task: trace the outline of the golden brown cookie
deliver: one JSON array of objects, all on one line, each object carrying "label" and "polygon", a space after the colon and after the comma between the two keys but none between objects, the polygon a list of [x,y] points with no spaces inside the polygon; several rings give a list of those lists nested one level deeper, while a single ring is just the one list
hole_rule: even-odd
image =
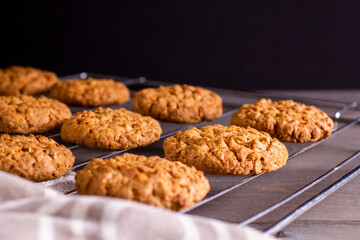
[{"label": "golden brown cookie", "polygon": [[133,97],[132,102],[134,111],[135,111],[143,115],[147,115],[163,121],[187,123],[196,123],[205,120],[210,121],[222,115],[222,100],[220,96],[213,92],[202,88],[186,85],[175,85],[171,86],[161,86],[158,88],[149,88],[136,92]]},{"label": "golden brown cookie", "polygon": [[0,96],[0,132],[26,134],[36,132],[44,132],[62,125],[63,120],[71,117],[70,109],[64,104],[56,100],[47,98],[43,96],[39,98],[35,98],[31,96],[21,95],[23,96]]},{"label": "golden brown cookie", "polygon": [[123,155],[108,159],[92,159],[88,165],[82,170],[78,171],[76,177],[76,189],[79,194],[97,195],[115,197],[136,201],[164,208],[175,210],[182,210],[187,208],[204,198],[210,189],[209,182],[202,172],[197,170],[193,167],[189,167],[179,162],[172,162],[157,156],[148,157],[130,154],[127,153]]},{"label": "golden brown cookie", "polygon": [[64,146],[57,143],[52,139],[47,138],[43,136],[33,136],[35,135],[25,136],[19,135],[11,136],[7,134],[0,135],[0,170],[8,172],[34,181],[43,181],[58,178],[70,170],[74,163],[75,158],[72,154],[71,151]]},{"label": "golden brown cookie", "polygon": [[275,171],[285,165],[288,157],[288,153],[286,147],[276,139],[270,137],[270,135],[264,132],[260,132],[252,128],[244,128],[233,125],[229,127],[220,125],[213,125],[200,128],[192,128],[169,137],[164,141],[163,146],[166,159],[173,161],[180,161],[190,166],[194,166],[198,169],[211,174],[236,174],[243,175],[252,173],[257,174],[265,172]]},{"label": "golden brown cookie", "polygon": [[137,113],[132,112],[122,108],[113,110],[109,108],[105,109],[100,107],[94,111],[85,111],[79,112],[71,118],[65,121],[61,129],[61,138],[65,141],[72,142],[81,145],[94,148],[111,149],[129,149],[150,144],[155,141],[159,140],[162,130],[159,123],[154,119],[150,117],[145,117]]},{"label": "golden brown cookie", "polygon": [[12,66],[4,69],[0,69],[0,95],[14,96],[25,95],[34,95],[42,93],[48,91],[55,83],[59,82],[59,80],[55,73],[29,67]]},{"label": "golden brown cookie", "polygon": [[324,112],[314,106],[308,106],[304,104],[295,102],[291,100],[284,100],[276,102],[273,102],[269,99],[259,99],[256,104],[246,104],[239,108],[236,113],[232,117],[231,124],[245,127],[249,126],[255,128],[260,131],[266,131],[273,137],[277,137],[280,141],[289,142],[300,142],[298,143],[313,141],[317,141],[318,139],[330,137],[334,124],[331,118]]},{"label": "golden brown cookie", "polygon": [[86,80],[77,79],[58,83],[53,86],[50,91],[50,97],[57,99],[60,101],[70,105],[95,106],[107,105],[114,104],[122,104],[128,101],[130,96],[129,90],[123,83],[119,82],[115,82],[111,79],[98,79],[90,78]]}]

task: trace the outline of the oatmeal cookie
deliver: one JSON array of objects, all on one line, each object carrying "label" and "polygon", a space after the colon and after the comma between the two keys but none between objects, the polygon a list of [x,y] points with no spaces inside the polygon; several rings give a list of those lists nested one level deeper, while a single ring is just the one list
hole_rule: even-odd
[{"label": "oatmeal cookie", "polygon": [[148,157],[130,154],[127,153],[123,155],[108,159],[92,159],[88,165],[82,170],[78,171],[76,178],[76,187],[77,193],[82,194],[97,195],[115,197],[136,201],[164,208],[175,210],[183,210],[203,199],[210,189],[209,182],[202,172],[197,170],[193,167],[189,167],[179,162],[172,162],[157,156]]},{"label": "oatmeal cookie", "polygon": [[34,95],[42,93],[48,91],[55,83],[59,82],[59,80],[55,73],[41,70],[29,67],[13,66],[4,69],[0,69],[0,95],[12,96],[27,95]]},{"label": "oatmeal cookie", "polygon": [[86,80],[77,79],[58,83],[53,86],[50,91],[50,97],[70,105],[95,106],[109,105],[114,104],[122,104],[128,101],[130,96],[129,90],[124,84],[120,82],[116,82],[111,79],[98,79],[90,78]]},{"label": "oatmeal cookie", "polygon": [[58,178],[70,170],[74,163],[75,157],[73,156],[71,151],[64,146],[57,143],[52,139],[47,138],[43,136],[37,136],[31,135],[27,136],[17,135],[11,136],[7,134],[0,135],[0,170],[4,171],[38,182]]},{"label": "oatmeal cookie", "polygon": [[288,157],[288,153],[286,148],[281,142],[274,138],[271,138],[269,134],[264,132],[260,132],[252,128],[244,128],[233,125],[229,127],[220,125],[213,125],[200,128],[192,128],[183,132],[179,132],[173,136],[169,137],[164,141],[163,146],[166,159],[173,161],[180,161],[190,166],[194,166],[198,169],[211,174],[234,174],[243,175],[252,173],[257,174],[265,172],[275,171],[285,165]]},{"label": "oatmeal cookie", "polygon": [[222,115],[222,100],[220,96],[213,92],[202,88],[186,85],[175,85],[171,86],[161,86],[158,88],[149,88],[136,92],[133,97],[133,110],[143,115],[147,115],[163,121],[187,123],[196,123],[205,120],[210,121]]},{"label": "oatmeal cookie", "polygon": [[284,100],[276,102],[273,102],[269,99],[259,99],[256,104],[246,104],[239,108],[236,113],[232,117],[230,124],[245,127],[249,126],[255,128],[260,131],[268,132],[272,137],[276,137],[281,141],[299,143],[313,141],[323,138],[330,138],[334,124],[331,118],[324,112],[314,106],[308,106],[304,104],[295,102],[291,100]]},{"label": "oatmeal cookie", "polygon": [[155,141],[159,140],[162,130],[160,124],[154,119],[150,117],[145,117],[137,113],[132,112],[122,108],[114,110],[109,108],[105,109],[100,107],[94,111],[85,111],[79,112],[71,118],[65,121],[61,129],[61,138],[65,141],[72,142],[81,145],[94,148],[111,149],[129,149],[150,144]]},{"label": "oatmeal cookie", "polygon": [[43,96],[39,98],[35,98],[31,96],[21,95],[23,96],[0,96],[0,132],[26,134],[34,132],[44,132],[54,128],[58,127],[62,124],[63,120],[71,117],[70,109],[64,104],[56,100],[47,98]]}]

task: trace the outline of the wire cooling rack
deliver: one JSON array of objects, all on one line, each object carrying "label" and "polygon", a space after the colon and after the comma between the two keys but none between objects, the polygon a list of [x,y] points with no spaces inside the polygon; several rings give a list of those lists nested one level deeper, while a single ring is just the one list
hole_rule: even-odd
[{"label": "wire cooling rack", "polygon": [[[211,191],[204,200],[187,209],[183,213],[212,217],[239,224],[239,226],[248,225],[258,221],[273,212],[295,199],[305,194],[311,189],[323,182],[336,172],[348,165],[360,155],[360,149],[341,159],[332,160],[328,167],[318,176],[313,176],[305,169],[299,184],[292,184],[293,191],[279,194],[277,198],[270,201],[263,199],[263,192],[268,192],[273,186],[277,186],[280,181],[291,182],[293,178],[293,172],[298,171],[298,167],[292,171],[291,163],[296,161],[307,152],[311,152],[323,145],[326,152],[326,142],[338,137],[343,132],[352,130],[359,122],[360,110],[357,102],[347,102],[272,94],[264,92],[254,92],[238,91],[210,88],[222,97],[224,112],[221,117],[211,122],[201,122],[197,124],[188,124],[160,122],[163,130],[159,141],[145,147],[119,151],[92,149],[61,141],[59,128],[44,134],[71,149],[76,158],[75,163],[72,170],[76,172],[87,164],[91,158],[106,158],[128,152],[150,156],[155,155],[164,156],[162,146],[164,139],[169,136],[192,127],[198,127],[215,124],[229,125],[231,117],[239,106],[245,103],[254,103],[260,98],[269,98],[273,100],[290,99],[307,104],[317,106],[329,114],[335,122],[335,127],[330,139],[325,139],[310,143],[298,144],[286,143],[289,153],[288,164],[280,170],[270,173],[242,176],[206,175],[210,181]],[[270,221],[270,225],[259,229],[270,234],[275,234],[293,221],[360,173],[360,165],[351,169],[335,181],[319,190],[309,198],[298,204],[278,219]],[[171,84],[163,82],[150,81],[142,77],[134,79],[91,73],[82,73],[60,78],[64,80],[78,78],[85,79],[89,77],[102,78],[112,78],[116,81],[122,81],[133,92],[145,88]],[[251,183],[260,180],[256,187],[267,186],[265,190],[257,190],[258,200],[245,200],[248,194],[241,193],[242,188],[252,189]],[[123,107],[132,111],[131,101],[122,105],[107,106],[113,108]],[[93,108],[71,107],[72,113]],[[237,209],[237,211],[231,211],[222,209],[224,205],[230,205],[232,209]],[[248,209],[253,208],[254,204],[260,206],[250,213]],[[66,194],[75,194],[75,190],[69,192]],[[233,200],[234,196],[238,198],[240,193],[241,198]],[[231,193],[239,191],[232,197]],[[243,204],[248,201],[248,206]],[[261,183],[261,180],[269,183]],[[311,154],[307,158],[311,158]]]}]

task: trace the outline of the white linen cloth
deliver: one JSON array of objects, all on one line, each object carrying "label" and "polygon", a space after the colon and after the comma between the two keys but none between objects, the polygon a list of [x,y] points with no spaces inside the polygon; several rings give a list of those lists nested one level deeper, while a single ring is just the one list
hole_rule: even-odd
[{"label": "white linen cloth", "polygon": [[101,239],[107,240],[124,239],[157,239],[207,240],[218,239],[226,240],[239,239],[250,239],[269,240],[274,238],[247,227],[239,227],[235,225],[211,219],[183,214],[157,208],[134,202],[113,198],[90,196],[67,196],[48,188],[13,175],[0,171],[0,239],[22,240],[27,239],[53,240],[90,239],[94,240]]}]

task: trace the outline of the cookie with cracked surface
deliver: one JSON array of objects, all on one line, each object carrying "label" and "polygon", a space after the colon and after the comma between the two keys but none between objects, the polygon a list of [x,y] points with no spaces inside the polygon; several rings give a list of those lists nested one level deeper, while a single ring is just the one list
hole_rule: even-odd
[{"label": "cookie with cracked surface", "polygon": [[92,159],[88,165],[82,170],[78,171],[76,177],[76,189],[78,194],[97,195],[115,197],[136,201],[164,208],[171,209],[176,211],[185,209],[204,198],[210,189],[209,182],[202,172],[179,162],[172,162],[157,156],[148,157],[125,153],[125,154],[107,159]]},{"label": "cookie with cracked surface", "polygon": [[38,135],[39,136],[29,135],[30,136],[17,135],[11,136],[7,134],[0,135],[0,170],[4,171],[38,182],[58,178],[70,170],[74,163],[75,158],[70,150],[51,139]]},{"label": "cookie with cracked surface", "polygon": [[256,174],[273,171],[277,170],[285,165],[288,157],[288,153],[286,148],[281,142],[274,138],[271,138],[269,134],[264,132],[260,132],[252,128],[245,128],[232,125],[228,127],[217,124],[200,128],[192,128],[169,137],[164,141],[163,146],[166,159],[173,161],[180,161],[190,166],[194,166],[198,169],[211,174],[223,174],[244,175],[253,173]]},{"label": "cookie with cracked surface", "polygon": [[34,95],[46,92],[56,83],[60,81],[59,80],[56,74],[52,72],[42,70],[30,67],[12,66],[4,69],[0,69],[0,95],[12,96],[29,95]]},{"label": "cookie with cracked surface", "polygon": [[94,111],[86,111],[79,112],[71,118],[64,121],[61,131],[61,138],[65,141],[72,142],[80,145],[94,148],[109,149],[129,149],[141,146],[144,146],[156,141],[159,140],[162,130],[160,124],[154,119],[150,117],[146,117],[136,113],[127,110],[123,108],[115,109],[115,110],[108,108],[104,109],[100,107]]},{"label": "cookie with cracked surface", "polygon": [[111,79],[98,79],[90,78],[86,80],[76,79],[72,80],[58,83],[53,86],[50,91],[50,97],[70,105],[95,106],[99,106],[115,104],[122,104],[128,101],[130,96],[130,92],[128,88],[121,82],[116,82]]},{"label": "cookie with cracked surface", "polygon": [[324,112],[314,106],[310,106],[290,100],[285,100],[273,102],[269,99],[259,99],[256,104],[246,104],[240,107],[232,117],[231,124],[245,127],[249,126],[255,128],[260,131],[266,131],[273,137],[277,138],[281,141],[298,143],[316,141],[322,138],[328,138],[331,136],[334,124],[331,118]]},{"label": "cookie with cracked surface", "polygon": [[44,132],[60,126],[64,120],[71,117],[71,111],[66,105],[54,99],[50,99],[43,96],[39,98],[35,98],[31,96],[21,95],[23,96],[0,96],[0,132],[26,134],[36,132]]},{"label": "cookie with cracked surface", "polygon": [[196,123],[205,120],[210,121],[222,115],[223,108],[222,107],[222,100],[220,96],[213,92],[199,87],[184,85],[174,85],[170,86],[161,86],[158,88],[149,88],[136,92],[133,96],[132,103],[134,111],[135,111],[143,115],[147,115],[163,121],[186,123]]}]

